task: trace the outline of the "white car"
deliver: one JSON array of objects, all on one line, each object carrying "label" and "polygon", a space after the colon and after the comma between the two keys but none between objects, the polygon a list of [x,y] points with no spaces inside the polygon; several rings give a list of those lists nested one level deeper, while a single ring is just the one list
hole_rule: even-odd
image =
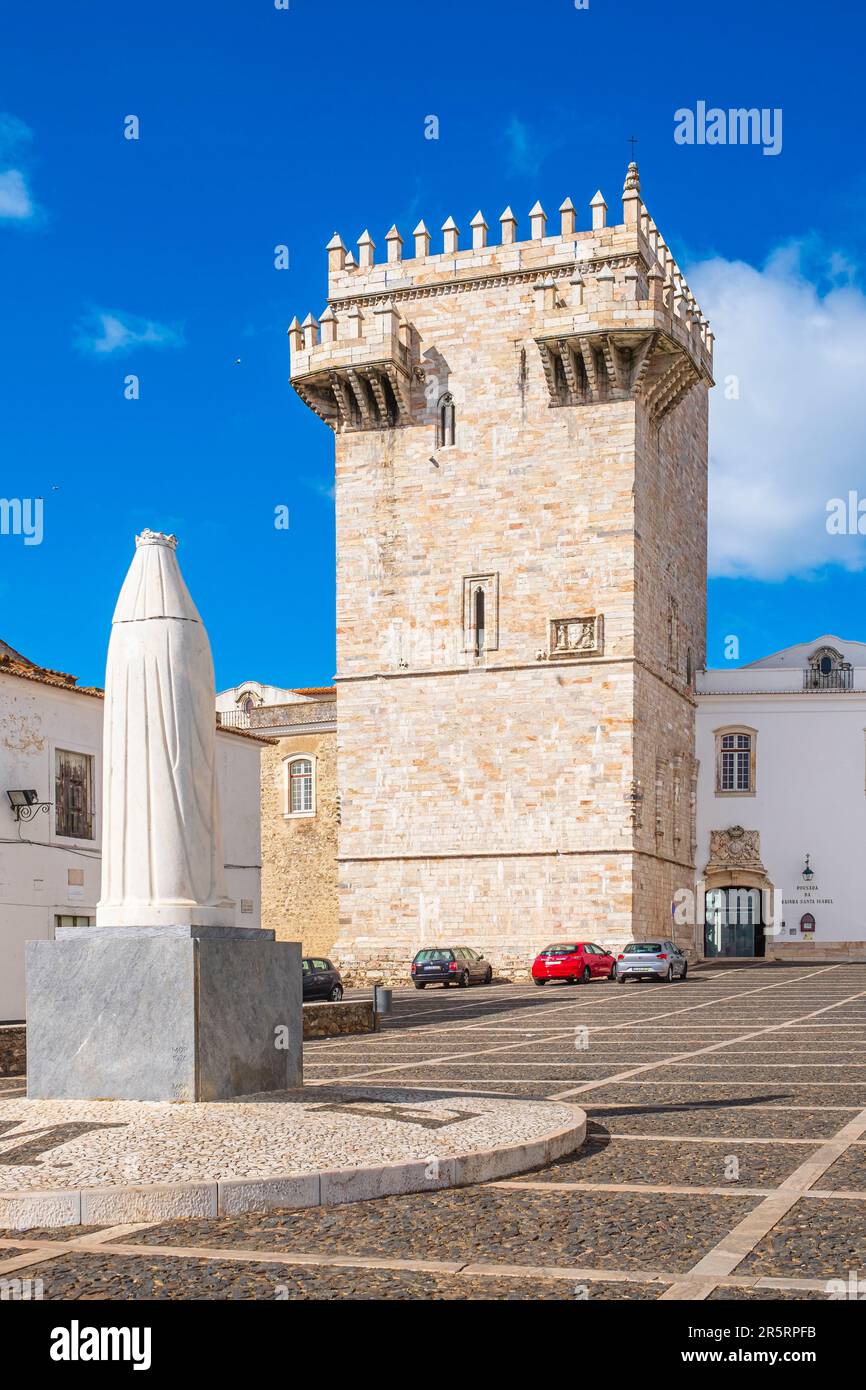
[{"label": "white car", "polygon": [[628,979],[656,979],[671,982],[675,979],[687,979],[688,961],[683,952],[671,940],[653,941],[631,942],[617,955],[616,974],[619,984],[625,984]]}]

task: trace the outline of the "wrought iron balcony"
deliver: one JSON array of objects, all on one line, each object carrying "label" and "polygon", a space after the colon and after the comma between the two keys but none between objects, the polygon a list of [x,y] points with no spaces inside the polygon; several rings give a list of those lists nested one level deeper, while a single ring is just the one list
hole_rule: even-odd
[{"label": "wrought iron balcony", "polygon": [[803,691],[826,691],[830,692],[849,691],[853,690],[853,668],[849,665],[844,665],[825,673],[816,668],[808,667],[803,671]]}]

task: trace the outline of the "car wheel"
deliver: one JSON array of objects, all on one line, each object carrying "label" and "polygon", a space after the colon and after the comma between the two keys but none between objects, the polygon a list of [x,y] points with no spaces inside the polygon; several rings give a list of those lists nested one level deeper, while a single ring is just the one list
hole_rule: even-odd
[{"label": "car wheel", "polygon": [[461,988],[468,988],[470,984],[470,976],[468,971],[464,970],[460,978],[459,984]]},{"label": "car wheel", "polygon": [[608,977],[607,977],[609,981],[616,981],[618,977],[615,963],[610,972]]},{"label": "car wheel", "polygon": [[492,967],[488,967],[484,979],[484,984],[489,985],[492,983]]},{"label": "car wheel", "polygon": [[539,987],[544,986],[547,982],[547,980],[542,978],[534,978],[534,984]]},{"label": "car wheel", "polygon": [[673,983],[674,977],[673,966],[669,965],[665,978],[665,982],[669,983]]},{"label": "car wheel", "polygon": [[688,962],[684,962],[683,968],[681,976],[681,980],[684,981],[687,979],[688,969]]},{"label": "car wheel", "polygon": [[627,978],[625,975],[621,976],[617,975],[617,982],[621,985],[625,985],[627,982]]},{"label": "car wheel", "polygon": [[414,987],[418,990],[422,990],[426,987],[424,983],[418,983],[416,982]]},{"label": "car wheel", "polygon": [[332,1002],[339,1002],[343,997],[343,987],[339,984],[335,984],[331,990],[329,997]]},{"label": "car wheel", "polygon": [[582,973],[581,978],[581,984],[589,984],[591,977],[591,972],[589,967],[585,967]]}]

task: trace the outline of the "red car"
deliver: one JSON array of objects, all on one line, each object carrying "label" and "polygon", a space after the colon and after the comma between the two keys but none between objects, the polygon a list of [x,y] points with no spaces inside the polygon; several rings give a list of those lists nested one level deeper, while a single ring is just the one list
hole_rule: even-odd
[{"label": "red car", "polygon": [[616,979],[616,958],[601,947],[592,943],[567,943],[550,945],[539,953],[532,966],[532,979],[537,986],[543,986],[550,980],[563,980],[570,985],[578,982],[587,983],[594,978]]}]

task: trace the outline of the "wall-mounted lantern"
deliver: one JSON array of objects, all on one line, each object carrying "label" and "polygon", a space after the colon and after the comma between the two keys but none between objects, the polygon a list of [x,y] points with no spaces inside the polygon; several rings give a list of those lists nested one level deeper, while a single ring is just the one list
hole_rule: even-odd
[{"label": "wall-mounted lantern", "polygon": [[47,813],[52,803],[39,801],[37,791],[32,789],[6,790],[16,821],[29,821],[41,810]]}]

